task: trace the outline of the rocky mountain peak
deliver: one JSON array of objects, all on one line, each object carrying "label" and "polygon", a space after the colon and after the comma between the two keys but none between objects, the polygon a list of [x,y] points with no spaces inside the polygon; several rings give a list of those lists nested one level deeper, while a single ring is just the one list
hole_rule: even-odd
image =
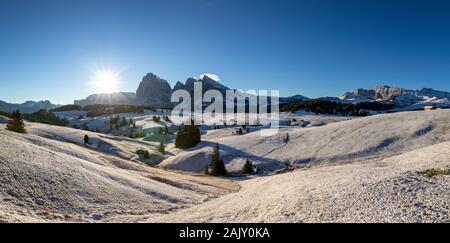
[{"label": "rocky mountain peak", "polygon": [[148,74],[144,76],[136,92],[137,103],[141,105],[148,106],[152,106],[158,108],[165,108],[171,106],[170,97],[171,99],[172,89],[169,83],[164,79],[159,78],[158,76],[152,73],[148,73]]}]

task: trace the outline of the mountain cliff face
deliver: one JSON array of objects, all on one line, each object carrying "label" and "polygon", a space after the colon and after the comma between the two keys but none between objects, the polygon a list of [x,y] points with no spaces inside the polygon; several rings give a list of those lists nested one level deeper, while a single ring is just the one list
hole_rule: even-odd
[{"label": "mountain cliff face", "polygon": [[144,76],[136,92],[136,99],[138,104],[144,106],[150,106],[158,108],[167,108],[172,106],[170,101],[172,93],[172,89],[169,83],[165,80],[160,78],[152,73],[150,73]]},{"label": "mountain cliff face", "polygon": [[23,113],[33,113],[39,110],[44,109],[50,110],[58,107],[61,105],[56,105],[47,100],[43,101],[39,101],[37,102],[31,101],[26,101],[25,103],[19,104],[9,103],[2,101],[0,101],[0,111],[10,112],[18,110],[22,112]]},{"label": "mountain cliff face", "polygon": [[369,90],[365,89],[359,89],[354,92],[348,92],[338,98],[343,101],[366,102],[374,101],[389,102],[394,104],[398,106],[406,106],[421,102],[434,101],[448,102],[450,98],[450,93],[448,92],[433,90],[435,89],[426,88],[418,90],[412,90],[403,88],[386,86],[378,86],[374,88]]},{"label": "mountain cliff face", "polygon": [[86,105],[101,104],[106,105],[110,104],[111,105],[116,105],[120,104],[123,105],[136,105],[136,95],[135,93],[127,92],[120,92],[116,93],[109,93],[97,94],[93,94],[87,97],[86,99],[76,100],[74,102],[75,105],[86,106]]},{"label": "mountain cliff face", "polygon": [[212,89],[220,91],[223,94],[225,94],[227,90],[231,89],[227,87],[214,80],[206,75],[203,75],[202,79],[188,78],[185,83],[185,84],[180,83],[182,82],[177,82],[177,83],[174,88],[173,91],[182,89],[188,91],[191,95],[192,98],[194,95],[194,86],[195,82],[201,82],[202,86],[202,90],[203,94],[207,91]]},{"label": "mountain cliff face", "polygon": [[[177,103],[171,103],[171,97],[173,92],[177,90],[185,90],[189,92],[192,98],[194,97],[194,84],[197,82],[201,82],[203,94],[209,90],[217,90],[222,93],[222,94],[225,99],[226,91],[231,89],[215,80],[207,75],[202,75],[202,77],[198,79],[194,78],[188,78],[185,83],[177,82],[172,89],[169,83],[165,80],[152,73],[150,73],[144,76],[137,89],[136,93],[125,93],[125,92],[106,94],[94,94],[89,96],[85,99],[79,100],[75,100],[74,104],[83,106],[95,104],[124,104],[131,105],[148,106],[156,108],[168,108],[173,107]],[[299,95],[288,97],[284,98],[280,97],[280,103],[287,103],[305,100],[309,98]],[[246,94],[240,92],[236,92],[237,96],[240,97],[246,96]]]}]

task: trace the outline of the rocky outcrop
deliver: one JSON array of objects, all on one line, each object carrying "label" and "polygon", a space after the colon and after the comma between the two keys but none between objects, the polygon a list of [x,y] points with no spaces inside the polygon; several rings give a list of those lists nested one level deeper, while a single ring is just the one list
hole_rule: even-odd
[{"label": "rocky outcrop", "polygon": [[157,108],[167,108],[172,106],[170,101],[172,92],[172,89],[169,83],[165,80],[160,78],[152,73],[150,73],[144,76],[136,92],[136,99],[138,104],[144,106],[149,106]]},{"label": "rocky outcrop", "polygon": [[185,88],[184,84],[178,81],[175,86],[174,85],[173,91],[180,90],[181,89],[182,90],[186,89]]},{"label": "rocky outcrop", "polygon": [[225,94],[227,90],[231,89],[227,87],[214,80],[206,75],[203,75],[202,79],[188,78],[183,86],[181,83],[177,84],[174,88],[174,90],[183,89],[187,90],[191,95],[193,98],[194,92],[194,86],[195,82],[201,82],[202,86],[202,90],[203,94],[209,90],[217,90],[223,94]]},{"label": "rocky outcrop", "polygon": [[390,102],[395,104],[399,106],[405,106],[432,99],[450,99],[450,92],[439,91],[428,88],[417,90],[411,90],[403,88],[386,86],[377,86],[374,88],[369,90],[365,89],[359,89],[354,92],[349,92],[339,97],[342,101],[350,100],[354,100],[363,102],[366,101],[379,101]]}]

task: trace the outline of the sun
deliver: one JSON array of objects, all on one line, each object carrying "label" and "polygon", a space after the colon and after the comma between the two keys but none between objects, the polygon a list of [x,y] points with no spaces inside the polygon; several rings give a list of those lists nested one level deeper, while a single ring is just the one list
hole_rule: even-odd
[{"label": "sun", "polygon": [[117,92],[120,82],[120,77],[119,73],[109,69],[107,70],[99,70],[94,73],[92,80],[90,83],[92,87],[97,91],[95,92],[104,93],[110,93]]}]

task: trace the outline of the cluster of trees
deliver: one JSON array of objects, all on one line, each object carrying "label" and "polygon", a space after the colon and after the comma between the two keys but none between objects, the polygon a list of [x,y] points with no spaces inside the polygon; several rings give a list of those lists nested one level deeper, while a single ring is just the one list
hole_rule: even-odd
[{"label": "cluster of trees", "polygon": [[112,106],[106,105],[89,105],[82,108],[87,111],[87,115],[88,117],[92,117],[104,115],[108,115],[122,113],[136,113],[140,114],[144,113],[144,108],[139,106],[125,105],[110,105]]},{"label": "cluster of trees", "polygon": [[25,114],[23,115],[24,119],[33,122],[43,123],[46,124],[60,126],[66,126],[70,123],[69,122],[66,118],[60,118],[57,116],[51,111],[44,109],[43,109],[31,114]]},{"label": "cluster of trees", "polygon": [[82,110],[87,112],[87,116],[90,117],[100,116],[105,115],[109,115],[121,113],[137,113],[141,114],[144,113],[144,107],[139,106],[127,105],[110,105],[96,104],[94,105],[88,105],[83,107],[78,105],[67,105],[56,108],[52,110],[53,112],[70,111],[75,111]]},{"label": "cluster of trees", "polygon": [[167,135],[171,134],[170,133],[170,132],[167,126],[164,126],[164,128],[160,127],[158,130],[158,134]]},{"label": "cluster of trees", "polygon": [[[216,143],[211,158],[211,162],[205,169],[205,175],[218,176],[226,176],[228,172],[227,171],[224,162],[223,158],[221,158],[220,153],[220,148],[218,143]],[[249,159],[247,159],[243,166],[241,170],[241,175],[245,176],[246,175],[251,175],[255,173],[255,166],[251,163]]]},{"label": "cluster of trees", "polygon": [[11,114],[11,113],[4,111],[0,111],[0,115],[6,117],[10,118]]},{"label": "cluster of trees", "polygon": [[80,105],[71,104],[67,105],[61,106],[51,110],[51,111],[56,112],[73,111],[83,110],[82,109],[82,107]]},{"label": "cluster of trees", "polygon": [[111,126],[110,130],[113,130],[113,125],[116,130],[117,130],[121,127],[126,126],[131,126],[134,128],[136,128],[136,122],[131,118],[127,120],[125,117],[120,118],[120,116],[116,115],[118,116],[112,116],[109,121],[110,126]]},{"label": "cluster of trees", "polygon": [[153,122],[160,122],[161,121],[161,117],[157,116],[153,116],[152,119]]},{"label": "cluster of trees", "polygon": [[51,111],[44,109],[42,109],[38,111],[30,114],[21,114],[19,110],[16,111],[12,113],[4,112],[0,112],[0,115],[2,115],[11,119],[10,122],[14,122],[17,124],[11,124],[12,129],[18,130],[22,130],[19,128],[15,128],[13,127],[17,127],[21,124],[23,124],[23,120],[27,120],[27,121],[40,123],[59,126],[66,126],[70,123],[69,122],[66,118],[61,118],[57,116]]},{"label": "cluster of trees", "polygon": [[251,132],[250,131],[249,126],[243,125],[235,132],[239,135],[241,135],[245,132],[244,131],[247,133]]},{"label": "cluster of trees", "polygon": [[150,154],[148,150],[141,149],[136,151],[137,154],[145,159],[150,159]]},{"label": "cluster of trees", "polygon": [[300,110],[304,110],[308,112],[313,112],[319,114],[341,115],[344,116],[365,116],[369,114],[356,105],[354,104],[346,104],[338,102],[323,100],[315,99],[313,100],[308,100],[300,102],[292,103],[285,106],[281,111],[294,112]]},{"label": "cluster of trees", "polygon": [[[161,117],[159,116],[153,116],[152,119],[152,121],[156,122],[160,122],[161,121]],[[170,118],[169,117],[169,116],[164,115],[163,114],[162,119],[167,122],[171,122]]]},{"label": "cluster of trees", "polygon": [[179,130],[177,134],[175,142],[175,146],[178,148],[185,149],[193,147],[197,145],[201,140],[201,135],[200,130],[195,124],[194,126],[194,121],[192,120],[190,125],[186,125],[179,127]]}]

